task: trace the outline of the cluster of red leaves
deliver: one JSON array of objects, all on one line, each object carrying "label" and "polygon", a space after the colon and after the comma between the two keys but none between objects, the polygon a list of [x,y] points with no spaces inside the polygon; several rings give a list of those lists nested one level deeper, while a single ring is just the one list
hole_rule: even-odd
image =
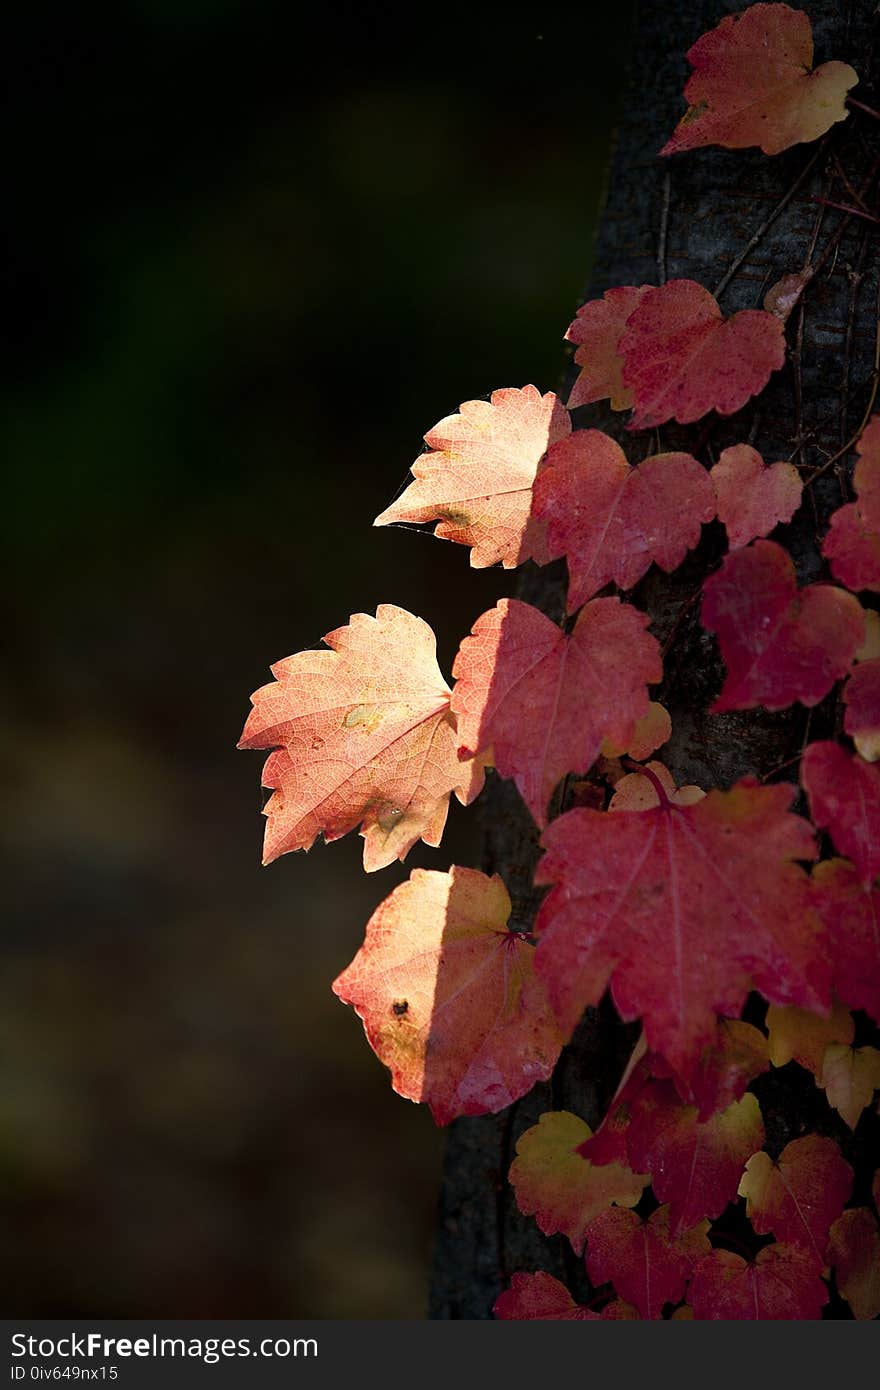
[{"label": "cluster of red leaves", "polygon": [[[803,493],[797,470],[739,443],[708,468],[690,453],[657,453],[634,464],[608,434],[572,425],[571,411],[600,400],[632,413],[629,430],[736,413],[785,361],[785,317],[809,281],[784,275],[760,309],[724,317],[712,294],[692,280],[616,288],[583,306],[568,331],[580,370],[567,405],[529,385],[465,403],[428,433],[409,486],[375,523],[435,524],[435,535],[469,547],[472,566],[567,560],[569,625],[560,626],[526,602],[504,599],[475,622],[444,681],[429,626],[403,609],[384,604],[271,668],[275,681],[256,692],[240,746],[268,749],[265,860],[361,829],[367,871],[403,858],[418,840],[439,845],[452,792],[466,805],[480,793],[486,767],[514,781],[543,836],[535,883],[549,886],[530,936],[510,926],[511,900],[501,880],[467,868],[414,872],[372,914],[363,946],[332,988],[362,1018],[368,1040],[403,1097],[428,1103],[437,1122],[504,1109],[550,1073],[584,1010],[609,992],[622,1020],[641,1020],[643,1038],[596,1134],[577,1115],[551,1111],[520,1138],[510,1176],[519,1204],[547,1234],[562,1232],[581,1255],[601,1308],[580,1306],[552,1275],[519,1273],[494,1307],[498,1318],[807,1318],[821,1315],[830,1270],[857,1318],[880,1312],[880,1233],[871,1207],[849,1207],[853,1174],[832,1138],[808,1134],[771,1154],[752,1082],[771,1066],[800,1065],[851,1129],[880,1087],[880,1051],[854,1045],[853,1009],[880,1018],[880,625],[851,591],[880,591],[880,416],[862,434],[854,478],[858,500],[834,514],[823,551],[836,581],[799,587],[791,558],[769,534],[794,517]],[[671,737],[669,714],[650,697],[664,670],[647,615],[623,598],[654,565],[673,572],[716,517],[728,534],[729,554],[702,587],[702,626],[715,633],[727,675],[715,711],[816,706],[841,681],[846,743],[820,740],[805,748],[800,773],[811,820],[791,812],[795,787],[745,778],[726,791],[677,786],[661,762],[636,768]],[[689,109],[662,154],[712,143],[775,153],[840,121],[855,72],[833,61],[813,70],[810,21],[786,6],[760,4],[723,22],[690,50]],[[756,1242],[753,1259],[725,1247],[720,1217],[738,1201]],[[751,990],[769,1002],[765,1032],[738,1018]],[[598,781],[580,782],[601,758],[614,769],[609,805]],[[818,860],[816,831],[826,832],[839,858]]]}]

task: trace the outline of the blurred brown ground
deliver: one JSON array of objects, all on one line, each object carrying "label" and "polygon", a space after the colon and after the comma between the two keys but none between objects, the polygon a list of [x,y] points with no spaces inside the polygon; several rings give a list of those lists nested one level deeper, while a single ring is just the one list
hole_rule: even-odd
[{"label": "blurred brown ground", "polygon": [[468,571],[466,551],[406,532],[371,531],[371,519],[394,495],[428,427],[463,401],[504,385],[558,383],[562,336],[587,271],[603,161],[624,60],[623,16],[558,5],[544,11],[330,5],[316,15],[269,3],[128,0],[108,8],[45,4],[20,7],[12,22],[13,191],[2,412],[8,444],[3,592],[4,967],[1,976],[0,1154],[6,1315],[423,1317],[442,1140],[426,1111],[394,1096],[355,1019],[328,990],[357,947],[368,914],[414,863],[474,862],[477,818],[454,811],[444,845],[375,876],[362,875],[358,837],[260,869],[260,757],[234,751],[250,695],[274,661],[382,600],[402,603],[436,627],[444,670],[474,618],[512,586],[510,574]]}]

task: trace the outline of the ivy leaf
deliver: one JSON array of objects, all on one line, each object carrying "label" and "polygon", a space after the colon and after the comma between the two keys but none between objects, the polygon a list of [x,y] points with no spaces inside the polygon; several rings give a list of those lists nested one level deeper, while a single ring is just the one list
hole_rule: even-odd
[{"label": "ivy leaf", "polygon": [[871,1103],[875,1091],[880,1089],[880,1051],[872,1047],[852,1048],[844,1045],[832,1044],[826,1048],[821,1075],[817,1079],[817,1084],[825,1091],[828,1102],[841,1116],[851,1130],[856,1128],[863,1110]]},{"label": "ivy leaf", "polygon": [[644,1087],[649,1082],[651,1056],[647,1054],[645,1040],[642,1032],[636,1045],[607,1112],[597,1130],[579,1145],[578,1153],[592,1163],[599,1166],[613,1162],[628,1165],[626,1137],[638,1097]]},{"label": "ivy leaf", "polygon": [[864,637],[864,613],[853,596],[828,584],[814,584],[798,590],[794,566],[786,551],[775,542],[760,540],[746,548],[728,553],[720,570],[706,580],[703,590],[702,624],[717,635],[727,675],[721,694],[711,708],[714,712],[763,706],[770,710],[780,710],[797,701],[810,708],[821,701],[839,678],[846,674]]},{"label": "ivy leaf", "polygon": [[535,926],[539,939],[536,966],[565,1029],[573,1028],[586,1005],[598,1004],[609,982],[616,1007],[625,1021],[642,1016],[649,1049],[660,1054],[687,1083],[703,1049],[716,1039],[716,1015],[737,1016],[753,983],[772,1002],[824,1009],[830,1003],[829,974],[820,922],[809,909],[809,878],[794,861],[817,857],[808,824],[786,811],[794,789],[789,785],[762,786],[747,778],[728,792],[713,791],[691,806],[667,804],[648,810],[610,813],[578,808],[554,820],[542,837],[546,853],[536,869],[535,882],[556,885],[542,903]]},{"label": "ivy leaf", "polygon": [[496,1299],[493,1309],[494,1318],[504,1320],[634,1320],[638,1315],[635,1309],[619,1300],[608,1303],[599,1314],[575,1302],[567,1288],[553,1276],[545,1272],[527,1273],[519,1272],[512,1276],[510,1288],[506,1290]]},{"label": "ivy leaf", "polygon": [[880,415],[876,415],[871,421],[859,440],[853,481],[858,501],[841,506],[832,514],[829,531],[823,544],[822,554],[829,562],[834,577],[854,591],[867,590],[880,591]]},{"label": "ivy leaf", "polygon": [[618,411],[632,407],[632,393],[624,386],[622,378],[622,360],[616,351],[628,319],[650,286],[626,286],[609,289],[601,299],[589,301],[579,308],[575,319],[566,332],[566,339],[576,344],[575,362],[581,369],[568,400],[568,410],[610,397],[611,409]]},{"label": "ivy leaf", "polygon": [[672,735],[671,718],[664,706],[655,701],[650,701],[647,714],[637,721],[633,732],[626,746],[618,745],[606,738],[603,742],[601,752],[604,757],[612,759],[627,754],[632,758],[640,761],[649,757],[651,753],[666,743]]},{"label": "ivy leaf", "polygon": [[726,320],[712,294],[694,280],[678,279],[646,291],[628,319],[617,349],[623,360],[622,381],[632,394],[634,410],[628,429],[650,428],[673,418],[682,424],[692,423],[712,410],[730,416],[764,388],[771,374],[783,365],[785,354],[784,326],[778,317],[763,310],[742,310]]},{"label": "ivy leaf", "polygon": [[[793,1060],[817,1077],[821,1075],[826,1047],[832,1043],[852,1043],[855,1027],[850,1011],[836,1000],[829,1016],[824,1017],[800,1008],[769,1006],[766,1017],[766,1024],[769,1035],[769,1057],[774,1067],[780,1067]],[[832,940],[831,955],[836,964],[837,951]],[[824,864],[817,867],[814,875],[828,866]]]},{"label": "ivy leaf", "polygon": [[359,1014],[372,1050],[392,1072],[392,1088],[407,1099],[427,1102],[438,1125],[459,1116],[497,1112],[550,1076],[562,1046],[562,1037],[533,968],[534,948],[507,927],[511,902],[501,878],[454,866],[448,873],[417,869],[379,905],[367,925],[365,942],[350,965],[333,983],[333,992]]},{"label": "ivy leaf", "polygon": [[546,824],[547,804],[559,780],[568,772],[585,771],[595,761],[605,737],[625,745],[649,707],[647,684],[662,679],[660,646],[646,630],[648,619],[643,613],[613,597],[595,600],[584,607],[570,637],[537,609],[521,601],[505,599],[478,619],[471,636],[463,641],[452,670],[457,680],[450,705],[458,721],[460,751],[492,746],[495,767],[502,776],[513,778],[538,825]]},{"label": "ivy leaf", "polygon": [[844,722],[844,730],[853,740],[860,756],[867,762],[877,762],[880,758],[880,659],[859,661],[844,688],[843,696],[846,707]]},{"label": "ivy leaf", "polygon": [[659,153],[665,155],[713,144],[734,150],[759,145],[765,154],[775,155],[798,143],[814,141],[848,114],[845,104],[846,93],[858,82],[858,75],[849,65],[833,60],[813,70],[813,40],[809,16],[784,4],[756,4],[740,13],[726,16],[717,27],[702,36],[686,54],[693,70],[683,93],[689,106],[671,138]]},{"label": "ivy leaf", "polygon": [[519,1209],[524,1215],[534,1215],[540,1229],[548,1236],[560,1232],[566,1236],[577,1254],[582,1252],[588,1226],[600,1213],[613,1204],[630,1207],[635,1206],[649,1180],[647,1176],[633,1173],[629,1168],[614,1162],[596,1166],[580,1155],[577,1148],[592,1136],[589,1126],[570,1112],[556,1111],[542,1114],[538,1124],[521,1135],[516,1147],[517,1156],[510,1168],[509,1176]]},{"label": "ivy leaf", "polygon": [[263,785],[274,790],[265,808],[264,864],[292,850],[309,849],[320,832],[328,843],[360,826],[364,841],[364,868],[371,872],[404,857],[420,838],[434,847],[440,843],[452,790],[463,804],[469,804],[482,788],[483,770],[479,762],[462,763],[457,754],[458,741],[449,708],[450,691],[437,666],[435,636],[425,621],[393,605],[379,605],[375,618],[361,613],[323,639],[331,651],[303,651],[271,666],[275,681],[252,695],[253,706],[238,747],[275,749],[264,766]]},{"label": "ivy leaf", "polygon": [[[815,866],[812,877],[812,902],[827,928],[834,975],[835,992],[851,1008],[864,1010],[880,1025],[880,889],[863,882],[854,866],[846,860],[832,859]],[[850,1043],[853,1039],[851,1035],[827,1038],[824,1045],[833,1042]],[[812,1069],[818,1073],[820,1065]]]},{"label": "ivy leaf", "polygon": [[835,1222],[831,1229],[827,1252],[828,1261],[834,1267],[838,1289],[850,1305],[856,1320],[871,1320],[880,1315],[880,1232],[872,1214],[866,1207],[845,1211]]},{"label": "ivy leaf", "polygon": [[688,453],[658,454],[631,468],[620,446],[604,432],[592,430],[579,430],[552,448],[534,487],[534,515],[546,524],[548,552],[552,557],[566,556],[569,573],[568,612],[573,612],[609,582],[629,590],[655,562],[668,574],[680,565],[688,551],[699,542],[701,525],[715,516],[715,497],[707,471]]},{"label": "ivy leaf", "polygon": [[626,774],[618,780],[608,810],[614,812],[625,810],[637,811],[650,809],[661,805],[654,781],[646,774],[652,772],[660,783],[670,803],[681,806],[691,805],[703,799],[706,793],[699,787],[689,784],[676,788],[673,777],[664,764],[654,760],[646,764],[647,773],[633,772]]},{"label": "ivy leaf", "polygon": [[880,875],[880,768],[848,753],[843,747],[831,741],[816,741],[808,746],[801,760],[801,783],[807,795],[811,817],[817,827],[828,830],[836,849],[854,863],[863,882],[868,884]]},{"label": "ivy leaf", "polygon": [[811,1255],[819,1269],[825,1267],[824,1253],[831,1224],[840,1214],[852,1190],[853,1170],[843,1159],[838,1146],[832,1139],[816,1135],[809,1135],[788,1142],[775,1162],[766,1152],[757,1152],[749,1159],[738,1193],[746,1199],[746,1212],[757,1234],[772,1233],[780,1242],[802,1248]]},{"label": "ivy leaf", "polygon": [[484,567],[499,563],[509,569],[530,558],[545,561],[541,531],[531,519],[532,487],[543,457],[550,445],[566,436],[572,427],[568,413],[553,392],[543,395],[532,385],[520,389],[508,388],[493,392],[490,401],[463,402],[459,413],[444,418],[424,437],[431,451],[419,457],[412,466],[414,478],[401,497],[376,518],[375,524],[439,522],[434,533],[440,538],[471,546],[471,566]]},{"label": "ivy leaf", "polygon": [[596,1285],[609,1281],[620,1295],[637,1309],[643,1319],[659,1319],[665,1304],[678,1302],[684,1293],[688,1279],[697,1260],[710,1250],[707,1234],[709,1221],[701,1221],[687,1231],[673,1232],[670,1225],[670,1207],[661,1205],[645,1222],[633,1211],[618,1207],[610,1208],[590,1224],[587,1233],[586,1267],[591,1282]]},{"label": "ivy leaf", "polygon": [[801,1320],[818,1319],[828,1298],[828,1291],[817,1271],[814,1259],[800,1247],[779,1243],[763,1247],[751,1263],[725,1249],[715,1249],[696,1265],[687,1296],[698,1320]]},{"label": "ivy leaf", "polygon": [[699,1122],[704,1122],[742,1097],[751,1081],[768,1069],[770,1064],[767,1040],[761,1032],[752,1025],[735,1019],[718,1019],[716,1039],[702,1052],[689,1089],[678,1083],[679,1094],[687,1101],[696,1104]]},{"label": "ivy leaf", "polygon": [[747,1159],[764,1144],[765,1134],[757,1099],[750,1093],[700,1124],[696,1107],[682,1103],[671,1081],[653,1081],[640,1091],[625,1140],[629,1162],[651,1174],[652,1187],[659,1201],[669,1203],[672,1231],[687,1230],[705,1218],[717,1218],[735,1195]]},{"label": "ivy leaf", "polygon": [[757,538],[766,537],[779,523],[790,521],[801,501],[802,486],[798,472],[789,462],[778,462],[766,467],[760,454],[752,447],[744,444],[726,448],[710,473],[716,496],[718,518],[724,523],[731,548],[740,548]]}]

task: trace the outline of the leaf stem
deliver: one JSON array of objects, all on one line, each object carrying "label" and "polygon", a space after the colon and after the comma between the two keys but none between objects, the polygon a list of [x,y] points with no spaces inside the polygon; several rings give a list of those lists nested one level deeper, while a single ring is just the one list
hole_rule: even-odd
[{"label": "leaf stem", "polygon": [[638,763],[628,757],[623,757],[620,763],[631,772],[642,775],[650,781],[658,797],[662,809],[671,810],[672,806],[665,787],[653,769]]}]

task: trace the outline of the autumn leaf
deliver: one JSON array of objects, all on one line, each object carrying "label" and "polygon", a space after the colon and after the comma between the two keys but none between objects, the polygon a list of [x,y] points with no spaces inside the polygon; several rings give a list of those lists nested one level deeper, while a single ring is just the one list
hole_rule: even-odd
[{"label": "autumn leaf", "polygon": [[844,688],[843,697],[846,707],[844,721],[845,732],[852,738],[859,754],[867,762],[877,762],[880,758],[880,658],[858,662]]},{"label": "autumn leaf", "polygon": [[866,526],[875,531],[880,531],[880,414],[873,416],[860,437],[856,447],[857,457],[853,475],[853,482],[858,498],[858,510]]},{"label": "autumn leaf", "polygon": [[649,707],[647,685],[663,677],[659,645],[646,631],[647,617],[614,597],[596,599],[584,607],[570,636],[530,604],[506,599],[478,619],[471,636],[463,641],[452,670],[457,680],[450,705],[457,719],[461,752],[492,747],[495,768],[503,776],[513,778],[538,825],[546,824],[547,804],[558,782],[568,772],[586,771],[595,760],[606,737],[625,745]]},{"label": "autumn leaf", "polygon": [[702,799],[706,793],[692,783],[676,788],[672,775],[663,763],[653,760],[645,765],[646,771],[628,773],[618,780],[608,810],[614,812],[625,810],[638,811],[654,808],[660,805],[660,799],[654,778],[660,782],[669,802],[678,806],[691,805]]},{"label": "autumn leaf", "polygon": [[509,1175],[519,1209],[524,1215],[533,1215],[545,1236],[560,1232],[566,1236],[577,1254],[582,1252],[588,1226],[600,1213],[613,1204],[629,1207],[636,1206],[649,1179],[617,1163],[595,1166],[576,1151],[592,1135],[589,1125],[566,1110],[542,1114],[539,1123],[520,1136]]},{"label": "autumn leaf", "polygon": [[534,515],[546,525],[548,552],[551,557],[566,556],[569,573],[568,612],[573,612],[610,581],[628,590],[656,563],[666,572],[674,571],[700,539],[701,524],[715,516],[715,497],[707,471],[687,453],[658,454],[631,468],[620,446],[604,432],[592,430],[579,430],[552,448],[534,487]]},{"label": "autumn leaf", "polygon": [[[863,881],[853,864],[844,859],[832,859],[815,866],[812,876],[812,902],[827,929],[834,976],[834,991],[851,1009],[863,1009],[880,1025],[880,890]],[[851,1033],[847,1036],[834,1036],[824,1040],[825,1047],[830,1042],[851,1043]],[[818,1064],[813,1069],[817,1074],[820,1069]]]},{"label": "autumn leaf", "polygon": [[[854,1022],[848,1009],[836,1000],[829,1016],[823,1016],[800,1008],[769,1006],[765,1020],[769,1036],[769,1056],[773,1067],[780,1067],[793,1060],[817,1077],[821,1074],[826,1047],[831,1043],[851,1043],[854,1036]],[[814,878],[827,868],[827,864],[821,864],[814,871]],[[832,940],[831,957],[835,964],[838,953]]]},{"label": "autumn leaf", "polygon": [[695,1107],[681,1101],[672,1082],[654,1080],[639,1092],[625,1140],[630,1163],[651,1174],[651,1183],[658,1201],[669,1203],[672,1232],[689,1229],[705,1218],[717,1218],[734,1198],[747,1160],[764,1142],[764,1129],[757,1100],[749,1093],[701,1124]]},{"label": "autumn leaf", "polygon": [[831,1225],[840,1214],[852,1191],[853,1170],[843,1159],[838,1146],[832,1139],[815,1134],[789,1141],[775,1162],[766,1152],[755,1153],[749,1160],[739,1186],[739,1194],[746,1199],[746,1214],[758,1234],[772,1233],[779,1242],[803,1248],[811,1256],[820,1270],[825,1266],[824,1253]]},{"label": "autumn leaf", "polygon": [[821,701],[839,678],[845,675],[864,636],[864,613],[853,596],[828,584],[814,584],[798,590],[794,566],[787,552],[775,542],[762,540],[727,555],[720,570],[708,578],[703,587],[702,624],[717,635],[727,675],[721,694],[711,708],[714,712],[763,706],[770,710],[780,710],[797,701],[810,708]]},{"label": "autumn leaf", "polygon": [[744,444],[726,448],[709,474],[715,490],[718,517],[725,526],[731,548],[740,548],[756,538],[766,537],[779,523],[790,521],[801,501],[802,486],[798,472],[789,462],[778,462],[766,467],[760,454],[752,447]]},{"label": "autumn leaf", "polygon": [[568,399],[568,410],[610,397],[611,409],[618,411],[632,407],[632,393],[622,383],[622,360],[616,351],[628,319],[650,286],[626,286],[609,289],[601,299],[586,302],[580,307],[575,319],[566,332],[566,339],[576,344],[575,362],[581,369]]},{"label": "autumn leaf", "polygon": [[266,806],[264,864],[290,851],[310,848],[319,833],[330,842],[361,826],[366,871],[376,870],[404,856],[420,838],[432,846],[440,844],[451,792],[468,805],[481,790],[483,775],[480,763],[459,761],[458,740],[449,708],[450,691],[437,666],[435,635],[423,620],[391,604],[378,607],[375,618],[361,613],[323,639],[330,651],[303,651],[272,666],[275,681],[252,695],[253,706],[238,747],[275,749],[264,766],[263,785],[274,790]]},{"label": "autumn leaf", "polygon": [[651,1057],[647,1050],[643,1032],[638,1040],[606,1113],[597,1130],[579,1145],[577,1152],[592,1163],[600,1166],[612,1162],[628,1165],[626,1136],[639,1094],[649,1081]]},{"label": "autumn leaf", "polygon": [[880,1232],[872,1213],[866,1208],[856,1208],[843,1212],[831,1228],[827,1251],[828,1260],[835,1270],[837,1287],[850,1306],[856,1320],[871,1320],[880,1315]]},{"label": "autumn leaf", "polygon": [[693,805],[675,806],[670,801],[653,809],[612,813],[577,808],[556,819],[542,836],[546,853],[536,869],[535,882],[555,884],[537,914],[537,969],[566,1028],[573,1027],[588,1004],[598,1004],[608,984],[623,1020],[642,1017],[650,1050],[661,1054],[685,1081],[716,1034],[716,1015],[737,1017],[753,984],[772,1002],[824,1008],[829,1004],[829,969],[819,920],[809,911],[809,878],[794,861],[817,857],[808,824],[786,810],[794,789],[789,785],[760,786],[746,778],[729,792],[712,791]]},{"label": "autumn leaf", "polygon": [[616,1291],[646,1319],[660,1319],[665,1303],[677,1303],[683,1295],[691,1272],[697,1260],[709,1251],[708,1221],[701,1221],[690,1229],[676,1233],[671,1230],[669,1206],[660,1206],[645,1222],[633,1211],[618,1207],[610,1208],[590,1224],[587,1233],[586,1269],[593,1285],[611,1281]]},{"label": "autumn leaf", "polygon": [[828,1298],[828,1291],[818,1273],[814,1259],[800,1247],[779,1243],[763,1247],[751,1263],[729,1250],[716,1248],[697,1264],[688,1289],[688,1299],[698,1320],[803,1320],[818,1319]]},{"label": "autumn leaf", "polygon": [[880,1051],[872,1047],[853,1048],[840,1044],[831,1044],[826,1048],[821,1075],[817,1079],[817,1084],[825,1091],[828,1102],[841,1116],[850,1129],[855,1130],[863,1111],[871,1102],[875,1091],[880,1089]]},{"label": "autumn leaf", "polygon": [[568,413],[552,391],[543,396],[534,386],[496,390],[489,401],[468,401],[461,405],[460,413],[446,417],[424,437],[431,451],[420,456],[412,466],[414,480],[399,498],[376,518],[375,525],[436,522],[435,536],[470,546],[473,567],[484,567],[499,563],[509,569],[530,558],[545,560],[540,528],[531,519],[532,487],[542,459],[550,445],[566,436],[572,429]]},{"label": "autumn leaf", "polygon": [[762,307],[786,322],[793,310],[799,302],[806,288],[813,278],[815,272],[810,265],[798,271],[784,275],[769,288],[763,298]]},{"label": "autumn leaf", "polygon": [[811,817],[817,827],[828,831],[836,849],[854,863],[863,882],[868,884],[880,874],[880,768],[848,753],[843,747],[831,741],[816,741],[808,746],[801,760],[801,783],[807,795]]},{"label": "autumn leaf", "polygon": [[718,145],[735,150],[758,145],[766,155],[775,155],[798,143],[814,141],[847,115],[846,94],[859,80],[851,66],[832,60],[813,70],[813,40],[809,16],[784,4],[756,4],[737,14],[725,16],[717,27],[702,36],[686,55],[693,71],[683,91],[689,108],[660,154],[667,155],[707,145]]},{"label": "autumn leaf", "polygon": [[767,1040],[761,1032],[752,1025],[736,1019],[718,1019],[715,1039],[702,1053],[688,1087],[673,1076],[682,1099],[696,1104],[698,1120],[704,1122],[742,1097],[751,1081],[768,1069],[770,1064]]},{"label": "autumn leaf", "polygon": [[550,1273],[538,1272],[533,1274],[520,1272],[513,1274],[510,1287],[496,1299],[493,1309],[494,1318],[505,1320],[610,1320],[635,1319],[638,1315],[635,1309],[616,1299],[604,1307],[601,1312],[595,1312],[575,1302],[567,1288]]},{"label": "autumn leaf", "polygon": [[617,349],[623,361],[622,380],[632,395],[634,410],[628,429],[650,428],[673,418],[682,424],[693,423],[712,410],[730,416],[765,387],[771,374],[783,365],[785,354],[784,326],[778,317],[763,310],[742,310],[726,320],[714,298],[705,288],[693,280],[678,279],[646,291],[628,319]]},{"label": "autumn leaf", "polygon": [[858,456],[853,475],[853,482],[858,500],[838,508],[831,516],[829,531],[823,544],[823,556],[828,560],[834,577],[853,591],[867,590],[880,591],[880,414],[873,417],[857,444]]},{"label": "autumn leaf", "polygon": [[668,741],[672,733],[671,719],[667,710],[659,702],[651,701],[646,714],[638,720],[626,746],[617,745],[611,740],[606,738],[603,742],[601,752],[604,757],[612,759],[627,754],[632,758],[641,761]]},{"label": "autumn leaf", "polygon": [[458,1116],[500,1111],[552,1073],[563,1040],[533,966],[534,948],[507,927],[511,902],[501,878],[454,866],[448,873],[417,869],[379,905],[367,925],[365,942],[347,969],[334,981],[333,992],[359,1014],[372,1050],[391,1071],[393,1088],[407,1099],[427,1102],[438,1125]]}]

